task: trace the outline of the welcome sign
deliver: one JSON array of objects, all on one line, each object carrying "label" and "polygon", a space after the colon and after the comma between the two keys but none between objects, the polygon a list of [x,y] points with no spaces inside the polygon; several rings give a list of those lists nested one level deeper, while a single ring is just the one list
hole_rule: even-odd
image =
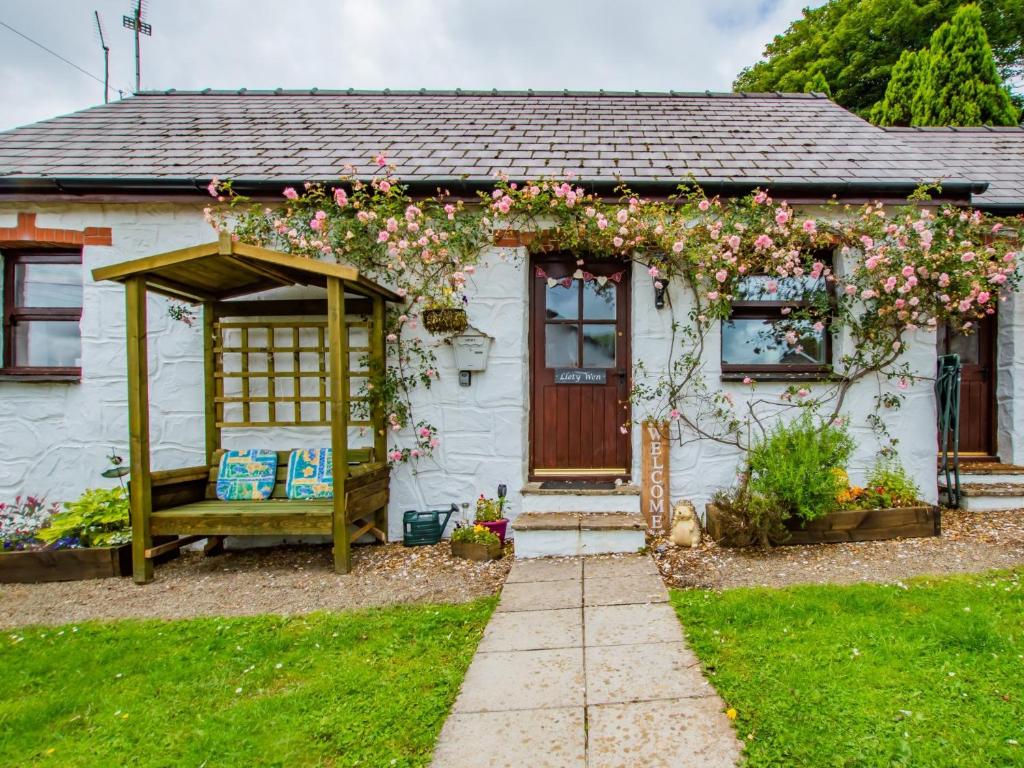
[{"label": "welcome sign", "polygon": [[668,427],[667,422],[645,421],[642,425],[642,467],[641,490],[641,511],[651,532],[668,532],[670,521],[669,452]]}]

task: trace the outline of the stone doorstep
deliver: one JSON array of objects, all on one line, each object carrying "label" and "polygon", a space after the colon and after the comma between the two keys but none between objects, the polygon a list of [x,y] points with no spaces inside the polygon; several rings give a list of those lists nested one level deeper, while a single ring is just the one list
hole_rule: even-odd
[{"label": "stone doorstep", "polygon": [[1024,497],[1024,483],[998,483],[968,482],[961,484],[961,495],[968,497],[982,497],[986,496],[1005,497]]},{"label": "stone doorstep", "polygon": [[623,484],[613,489],[595,489],[591,488],[573,489],[566,488],[552,489],[543,489],[538,481],[525,484],[520,491],[521,495],[558,496],[631,496],[640,495],[640,487],[633,484]]},{"label": "stone doorstep", "polygon": [[632,513],[614,512],[527,512],[518,516],[512,523],[513,530],[517,531],[588,530],[616,530],[641,531],[645,529],[645,523],[641,515]]}]

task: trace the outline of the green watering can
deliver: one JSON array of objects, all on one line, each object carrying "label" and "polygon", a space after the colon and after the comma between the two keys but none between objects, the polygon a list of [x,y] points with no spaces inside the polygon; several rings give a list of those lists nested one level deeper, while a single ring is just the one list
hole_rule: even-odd
[{"label": "green watering can", "polygon": [[403,542],[405,546],[430,545],[437,544],[441,539],[443,532],[451,517],[458,509],[456,504],[452,503],[450,509],[421,511],[410,510],[403,513]]}]

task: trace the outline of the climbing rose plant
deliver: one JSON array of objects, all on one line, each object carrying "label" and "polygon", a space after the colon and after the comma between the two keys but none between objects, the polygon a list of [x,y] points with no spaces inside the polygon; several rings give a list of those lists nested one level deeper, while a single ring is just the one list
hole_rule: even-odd
[{"label": "climbing rose plant", "polygon": [[[812,211],[799,210],[759,189],[740,199],[708,198],[696,183],[684,182],[668,200],[646,200],[621,187],[617,200],[602,199],[571,178],[515,182],[498,174],[493,189],[472,206],[442,190],[432,197],[414,201],[383,154],[372,179],[357,179],[349,167],[336,184],[306,183],[300,190],[285,188],[283,205],[264,208],[233,192],[231,183],[213,179],[208,189],[223,205],[206,209],[209,222],[239,240],[307,257],[345,262],[396,291],[407,303],[388,313],[389,364],[366,385],[370,402],[383,404],[392,433],[391,461],[429,457],[440,441],[436,427],[414,417],[411,393],[418,386],[429,387],[438,375],[435,356],[414,331],[424,309],[467,306],[466,283],[475,275],[481,249],[505,231],[515,231],[530,252],[557,250],[640,263],[657,286],[688,293],[680,317],[668,292],[672,334],[668,363],[648,372],[643,361],[635,362],[633,398],[647,417],[672,421],[679,439],[709,439],[746,449],[777,415],[792,407],[820,411],[830,421],[839,420],[845,396],[853,383],[873,373],[895,381],[900,392],[915,379],[903,357],[914,332],[947,324],[967,332],[1020,282],[1015,238],[1004,236],[1012,226],[976,211],[933,204],[923,188],[906,204],[891,208],[875,202],[855,208],[833,202]],[[714,386],[705,353],[707,336],[718,321],[728,318],[734,301],[766,298],[787,303],[773,343],[799,350],[812,330],[849,338],[821,384],[795,383],[780,394],[757,396],[755,379],[743,379],[752,392],[740,411],[731,393]],[[898,407],[901,395],[879,394],[878,407]],[[872,426],[884,434],[884,421],[875,414]]]}]

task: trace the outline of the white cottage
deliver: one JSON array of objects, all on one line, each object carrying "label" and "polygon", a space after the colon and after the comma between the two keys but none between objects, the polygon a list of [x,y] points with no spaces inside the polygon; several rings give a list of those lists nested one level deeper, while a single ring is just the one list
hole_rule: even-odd
[{"label": "white cottage", "polygon": [[[818,94],[264,91],[233,92],[152,92],[0,134],[0,256],[3,262],[3,361],[0,370],[0,500],[28,492],[66,500],[97,484],[111,451],[125,455],[128,434],[123,295],[118,285],[92,281],[95,268],[216,239],[203,215],[210,178],[233,179],[236,190],[275,205],[286,185],[335,180],[343,165],[369,176],[374,154],[384,150],[415,194],[442,186],[467,199],[491,187],[496,171],[521,180],[572,173],[590,189],[610,195],[620,182],[650,198],[666,197],[691,176],[711,194],[741,195],[760,185],[793,205],[815,207],[830,200],[902,202],[921,182],[943,180],[937,200],[1013,213],[1024,212],[1024,132],[1013,128],[987,131],[888,131],[872,126]],[[402,511],[464,504],[507,485],[513,518],[525,511],[638,511],[641,431],[619,429],[630,414],[627,397],[639,359],[650,372],[669,364],[673,323],[646,271],[572,255],[531,257],[516,236],[507,234],[484,252],[478,278],[468,286],[470,324],[492,340],[482,369],[460,378],[451,343],[427,336],[440,361],[439,382],[416,395],[423,417],[440,426],[441,445],[433,459],[395,467],[391,478],[390,536],[401,537]],[[1024,461],[1024,351],[1016,337],[1024,307],[1015,296],[985,331],[967,340],[918,332],[905,358],[914,374],[932,377],[939,345],[965,355],[964,450],[992,462]],[[152,468],[171,469],[203,462],[202,364],[195,329],[168,317],[164,298],[149,298]],[[742,318],[713,334],[704,354],[712,382],[742,403],[745,371],[756,369],[762,395],[817,376],[851,341],[823,337],[811,359],[791,360],[736,343],[743,322],[771,323],[769,310]],[[912,385],[902,408],[883,415],[926,502],[936,502],[936,403],[926,380]],[[703,503],[735,479],[739,455],[711,441],[674,442],[669,457],[671,498]],[[857,383],[844,406],[859,444],[850,472],[856,480],[872,462],[880,446],[866,423],[885,379]],[[325,430],[280,429],[269,435],[241,428],[224,435],[228,446],[283,449],[327,440]],[[593,281],[570,279],[579,257],[586,272],[615,289],[596,293]],[[686,295],[669,285],[677,319],[686,315]],[[524,549],[541,555],[549,545],[543,535]],[[627,527],[612,533],[632,547],[637,535]],[[1003,481],[1016,470],[989,466],[986,471]],[[982,495],[977,503],[1021,504]]]}]

